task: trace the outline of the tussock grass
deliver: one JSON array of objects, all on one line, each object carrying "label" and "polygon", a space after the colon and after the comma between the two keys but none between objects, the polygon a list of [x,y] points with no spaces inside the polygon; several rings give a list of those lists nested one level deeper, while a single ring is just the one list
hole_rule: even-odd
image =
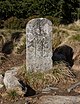
[{"label": "tussock grass", "polygon": [[80,42],[80,34],[75,34],[77,35],[72,36],[72,39]]},{"label": "tussock grass", "polygon": [[73,24],[68,25],[68,27],[67,28],[71,30],[78,31],[80,31],[80,24],[73,23]]},{"label": "tussock grass", "polygon": [[64,30],[55,29],[53,30],[53,34],[52,45],[53,49],[60,45],[65,39],[66,38],[70,35],[69,34],[68,32]]},{"label": "tussock grass", "polygon": [[27,72],[26,67],[23,67],[23,68],[19,70],[18,77],[22,79],[23,81],[24,79],[24,82],[30,85],[33,89],[38,90],[42,90],[40,89],[44,88],[49,85],[55,85],[59,82],[61,82],[66,83],[68,80],[69,78],[70,80],[73,79],[73,73],[68,69],[70,68],[66,67],[65,63],[61,62],[62,63],[57,63],[56,66],[55,64],[51,70],[49,70],[42,72],[39,71],[35,72]]},{"label": "tussock grass", "polygon": [[7,97],[8,95],[9,99],[15,99],[19,96],[17,92],[15,90],[11,90],[7,92]]}]

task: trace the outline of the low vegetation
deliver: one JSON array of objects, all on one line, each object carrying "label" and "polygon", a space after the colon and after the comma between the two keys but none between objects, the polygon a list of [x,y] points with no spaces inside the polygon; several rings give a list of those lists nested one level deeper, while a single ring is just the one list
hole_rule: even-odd
[{"label": "low vegetation", "polygon": [[19,96],[17,92],[14,90],[10,90],[12,91],[8,91],[7,95],[9,98],[10,99],[14,99]]},{"label": "low vegetation", "polygon": [[80,43],[80,34],[76,34],[75,36],[72,36],[73,40],[79,41]]},{"label": "low vegetation", "polygon": [[31,87],[32,85],[32,88],[38,91],[39,89],[39,91],[46,87],[46,86],[51,85],[55,85],[59,82],[62,81],[60,82],[65,83],[69,80],[67,79],[71,80],[74,79],[74,75],[72,71],[70,71],[68,67],[67,67],[65,63],[61,62],[60,63],[56,63],[52,69],[44,72],[38,72],[40,71],[34,72],[27,72],[26,67],[24,66],[20,69],[18,73],[18,77],[26,83],[30,85]]},{"label": "low vegetation", "polygon": [[[70,0],[72,1],[68,0],[69,1],[63,0],[35,0],[16,0],[18,1],[14,0],[15,1],[11,0],[1,0],[0,3],[0,28],[4,28],[15,29],[25,28],[26,24],[29,20],[30,19],[36,17],[45,17],[49,19],[53,22],[54,25],[60,25],[60,23],[68,24],[75,21],[75,20],[79,19],[80,15],[80,9],[79,5],[80,1],[78,0]],[[69,12],[66,12],[67,11]]]}]

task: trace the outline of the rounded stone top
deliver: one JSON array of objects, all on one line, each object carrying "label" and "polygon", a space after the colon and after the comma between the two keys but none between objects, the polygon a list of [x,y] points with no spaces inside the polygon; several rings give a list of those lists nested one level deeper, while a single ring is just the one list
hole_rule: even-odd
[{"label": "rounded stone top", "polygon": [[37,20],[38,22],[41,21],[39,22],[44,21],[44,23],[49,23],[47,24],[52,25],[52,23],[49,19],[45,18],[33,18],[35,19],[31,19],[27,24],[27,25],[30,24],[34,24]]}]

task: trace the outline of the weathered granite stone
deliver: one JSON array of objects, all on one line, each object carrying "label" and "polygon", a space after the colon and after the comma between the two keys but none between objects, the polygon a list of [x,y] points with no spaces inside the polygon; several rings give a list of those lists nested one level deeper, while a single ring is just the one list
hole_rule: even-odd
[{"label": "weathered granite stone", "polygon": [[0,75],[0,84],[4,83],[3,82],[3,77],[1,73]]},{"label": "weathered granite stone", "polygon": [[22,68],[22,66],[16,66],[18,67],[13,67],[9,70],[6,71],[4,77],[3,81],[6,88],[7,89],[11,89],[9,90],[14,89],[17,87],[21,87],[22,89],[22,86],[19,82],[19,80],[16,76],[20,68]]},{"label": "weathered granite stone", "polygon": [[8,70],[4,73],[6,74],[10,74],[14,76],[17,75],[18,72],[21,67],[22,69],[22,66],[16,66],[18,67],[13,67],[9,69],[11,70]]},{"label": "weathered granite stone", "polygon": [[27,66],[27,70],[31,71],[35,71],[42,70],[40,71],[51,69],[52,67],[52,58],[51,60],[52,54],[52,39],[51,41],[52,35],[52,25],[51,21],[47,20],[49,19],[43,18],[35,18],[37,19],[33,19],[29,21],[26,27],[26,35],[27,39],[26,46],[26,54]]},{"label": "weathered granite stone", "polygon": [[16,88],[17,87],[21,87],[21,85],[18,80],[13,74],[9,73],[5,73],[5,75],[3,81],[5,86],[7,90],[10,89],[11,90]]},{"label": "weathered granite stone", "polygon": [[80,96],[61,96],[55,95],[57,96],[51,95],[44,95],[42,96],[35,101],[35,104],[80,104]]},{"label": "weathered granite stone", "polygon": [[3,77],[0,73],[0,88],[4,87],[3,86]]}]

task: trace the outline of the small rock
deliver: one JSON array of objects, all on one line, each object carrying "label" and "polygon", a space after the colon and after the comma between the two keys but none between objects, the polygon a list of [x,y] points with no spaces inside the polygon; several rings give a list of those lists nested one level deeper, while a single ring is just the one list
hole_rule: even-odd
[{"label": "small rock", "polygon": [[12,67],[11,69],[5,72],[5,74],[8,73],[12,74],[14,77],[18,72],[18,70],[22,67]]},{"label": "small rock", "polygon": [[4,83],[3,82],[3,77],[0,73],[0,84]]},{"label": "small rock", "polygon": [[[9,91],[14,90],[20,95],[24,95],[27,91],[27,87],[24,86],[24,84],[22,84],[20,80],[16,77],[17,74],[19,69],[23,67],[21,66],[19,67],[12,67],[11,70],[6,71],[5,74],[3,81],[5,86],[8,92]],[[22,82],[23,82],[23,81],[22,80]],[[24,90],[23,91],[23,89],[24,89]]]},{"label": "small rock", "polygon": [[5,73],[4,80],[3,79],[4,83],[4,84],[6,88],[7,89],[12,89],[18,86],[21,86],[17,78],[10,73]]},{"label": "small rock", "polygon": [[58,88],[54,87],[48,87],[50,86],[46,87],[47,88],[42,89],[42,93],[48,93],[54,90],[58,90]]},{"label": "small rock", "polygon": [[0,84],[0,89],[5,85]]},{"label": "small rock", "polygon": [[22,89],[22,85],[19,83],[18,78],[17,79],[14,75],[13,77],[13,74],[9,73],[6,72],[3,80],[5,86],[8,92],[9,91],[14,90],[20,95],[24,94],[23,93]]},{"label": "small rock", "polygon": [[0,89],[4,86],[3,83],[3,77],[4,76],[0,75]]},{"label": "small rock", "polygon": [[50,93],[51,89],[48,87],[43,89],[42,88],[42,93]]}]

